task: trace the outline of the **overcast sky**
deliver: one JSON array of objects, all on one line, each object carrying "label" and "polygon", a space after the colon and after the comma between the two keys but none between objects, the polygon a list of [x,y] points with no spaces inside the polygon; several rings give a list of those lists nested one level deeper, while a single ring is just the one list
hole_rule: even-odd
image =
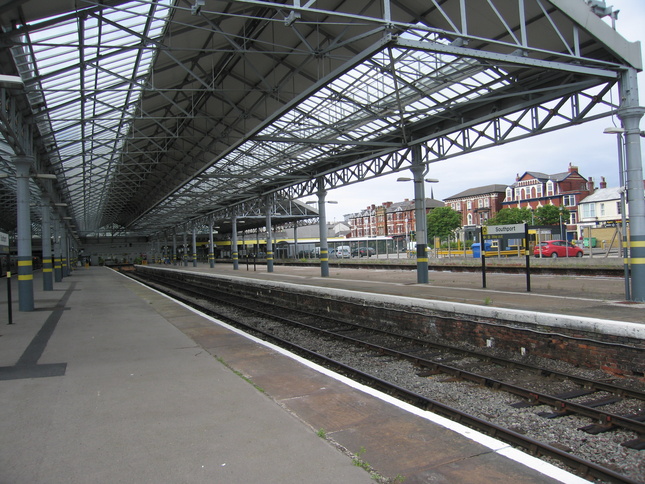
[{"label": "overcast sky", "polygon": [[[603,134],[603,129],[614,124],[620,126],[618,119],[605,118],[601,120],[493,148],[431,164],[427,177],[438,179],[440,183],[426,184],[426,196],[430,198],[430,187],[433,191],[435,199],[441,200],[470,188],[492,184],[510,185],[514,182],[517,173],[522,174],[527,171],[538,171],[549,174],[565,172],[570,162],[579,168],[580,174],[586,178],[593,177],[597,187],[601,176],[605,177],[609,187],[618,185],[618,169],[616,136]],[[372,204],[379,205],[387,201],[395,202],[413,198],[413,183],[396,182],[398,176],[412,176],[407,172],[391,175],[329,191],[327,199],[339,203],[327,205],[327,221],[342,220],[345,214],[357,212]],[[639,41],[645,46],[645,0],[607,0],[606,4],[620,10],[616,29],[629,41]],[[645,105],[645,74],[641,73],[639,77],[640,106]],[[641,130],[645,123],[642,119]]]}]

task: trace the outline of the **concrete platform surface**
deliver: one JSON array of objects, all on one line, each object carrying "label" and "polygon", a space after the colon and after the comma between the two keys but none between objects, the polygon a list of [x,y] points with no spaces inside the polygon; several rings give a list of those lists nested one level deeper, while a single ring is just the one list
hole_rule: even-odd
[{"label": "concrete platform surface", "polygon": [[[106,268],[81,269],[54,286],[54,291],[43,293],[37,276],[35,283],[36,311],[18,312],[14,304],[13,325],[7,325],[6,292],[0,306],[0,481],[4,483],[286,483],[372,482],[370,475],[279,404],[272,397],[255,388],[170,323],[186,325],[200,317]],[[226,340],[232,345],[249,344],[235,334]],[[52,367],[64,370],[59,376],[47,376]]]}]

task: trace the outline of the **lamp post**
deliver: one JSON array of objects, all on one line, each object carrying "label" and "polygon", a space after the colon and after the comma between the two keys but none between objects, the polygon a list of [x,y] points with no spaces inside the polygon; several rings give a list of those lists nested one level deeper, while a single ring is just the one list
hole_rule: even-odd
[{"label": "lamp post", "polygon": [[414,181],[414,186],[416,237],[417,265],[417,282],[421,284],[429,282],[428,275],[427,236],[427,226],[424,182],[431,183],[438,183],[437,179],[423,178],[427,174],[428,168],[420,163],[419,154],[415,152],[411,170],[415,178],[399,177],[396,181],[403,182]]},{"label": "lamp post", "polygon": [[609,127],[602,132],[605,134],[616,134],[618,152],[619,172],[619,180],[621,219],[621,235],[622,241],[621,252],[623,256],[625,295],[627,301],[631,300],[630,276],[629,271],[629,249],[627,241],[626,216],[625,189],[625,183],[624,148],[623,133],[625,132],[625,128]]}]

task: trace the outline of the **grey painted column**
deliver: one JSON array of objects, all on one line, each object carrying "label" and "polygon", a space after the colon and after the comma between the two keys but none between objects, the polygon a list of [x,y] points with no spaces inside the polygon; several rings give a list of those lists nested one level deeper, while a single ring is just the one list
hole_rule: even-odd
[{"label": "grey painted column", "polygon": [[298,260],[298,234],[297,236],[298,230],[298,222],[294,222],[294,258]]},{"label": "grey painted column", "polygon": [[33,276],[32,257],[30,207],[29,172],[32,162],[32,158],[27,156],[19,156],[12,158],[16,168],[17,221],[17,247],[18,253],[17,264],[19,299],[19,311],[32,311],[34,307]]},{"label": "grey painted column", "polygon": [[415,145],[412,149],[412,157],[413,157],[411,170],[414,178],[414,188],[416,232],[417,272],[417,283],[428,283],[427,231],[426,209],[425,202],[425,195],[424,174],[425,168],[421,162],[421,151],[419,145]]},{"label": "grey painted column", "polygon": [[209,255],[208,253],[209,266],[212,270],[215,266],[214,250],[213,229],[213,222],[211,219],[209,222]]},{"label": "grey painted column", "polygon": [[327,234],[326,211],[326,191],[324,188],[324,182],[320,177],[318,180],[318,190],[317,194],[318,198],[319,224],[320,252],[320,257],[321,277],[329,277],[329,259]]},{"label": "grey painted column", "polygon": [[273,250],[272,236],[271,217],[271,210],[272,208],[269,197],[267,197],[265,206],[266,216],[266,250],[267,272],[271,273],[274,271]]},{"label": "grey painted column", "polygon": [[196,231],[197,229],[195,224],[193,224],[192,231],[192,251],[193,263],[193,267],[197,267],[197,250],[196,235]]},{"label": "grey painted column", "polygon": [[237,217],[238,216],[234,215],[231,220],[232,227],[231,228],[231,255],[233,263],[233,270],[239,270],[238,251],[237,228]]},{"label": "grey painted column", "polygon": [[42,210],[42,227],[41,231],[42,235],[42,257],[43,291],[53,291],[53,275],[52,252],[51,225],[51,214],[50,201],[48,195],[44,194],[41,196]]},{"label": "grey painted column", "polygon": [[173,266],[176,265],[177,261],[176,257],[177,251],[177,241],[176,230],[173,230],[173,247],[172,260],[172,264]]},{"label": "grey painted column", "polygon": [[183,248],[182,255],[183,266],[186,267],[188,264],[188,256],[187,251],[188,247],[187,242],[187,231],[185,225],[183,228],[182,241],[183,239],[182,248]]},{"label": "grey painted column", "polygon": [[61,268],[63,277],[67,277],[70,275],[69,264],[69,248],[68,235],[63,221],[63,226],[61,230]]},{"label": "grey painted column", "polygon": [[61,223],[57,214],[53,224],[54,228],[54,251],[53,255],[54,267],[54,278],[55,282],[62,282],[62,268],[61,263],[62,259],[61,252]]},{"label": "grey painted column", "polygon": [[639,123],[645,112],[645,108],[639,106],[639,102],[636,70],[632,68],[623,73],[621,80],[621,106],[618,110],[618,116],[621,120],[625,131],[625,158],[627,190],[627,199],[629,214],[629,234],[631,277],[631,292],[632,300],[641,302],[645,301],[645,192],[643,184],[643,176],[640,134]]}]

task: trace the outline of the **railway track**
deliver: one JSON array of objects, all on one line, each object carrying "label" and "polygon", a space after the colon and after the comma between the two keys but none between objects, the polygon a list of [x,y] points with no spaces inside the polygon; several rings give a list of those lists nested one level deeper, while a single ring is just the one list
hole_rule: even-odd
[{"label": "railway track", "polygon": [[[548,406],[548,410],[541,414],[545,425],[553,426],[556,435],[559,417],[576,416],[586,422],[579,430],[594,435],[602,432],[619,431],[632,436],[621,444],[635,451],[645,448],[645,393],[627,387],[489,355],[393,332],[379,330],[290,308],[269,307],[261,302],[226,293],[202,283],[197,284],[184,281],[179,277],[167,278],[160,272],[152,283],[157,289],[166,290],[205,311],[359,381],[421,408],[432,411],[517,446],[532,454],[561,462],[583,477],[608,482],[632,483],[641,481],[575,455],[560,446],[542,442],[525,434],[524,429],[505,426],[434,399],[374,374],[372,361],[385,358],[407,361],[417,377],[424,379],[440,377],[445,381],[456,380],[468,382],[488,391],[505,392],[515,397],[514,408]],[[344,363],[335,353],[355,354],[362,353],[363,366]],[[325,350],[330,341],[342,341],[343,349]],[[317,337],[299,337],[304,331]],[[524,388],[525,382],[531,382],[530,388]],[[613,413],[612,408],[624,409]]]}]

